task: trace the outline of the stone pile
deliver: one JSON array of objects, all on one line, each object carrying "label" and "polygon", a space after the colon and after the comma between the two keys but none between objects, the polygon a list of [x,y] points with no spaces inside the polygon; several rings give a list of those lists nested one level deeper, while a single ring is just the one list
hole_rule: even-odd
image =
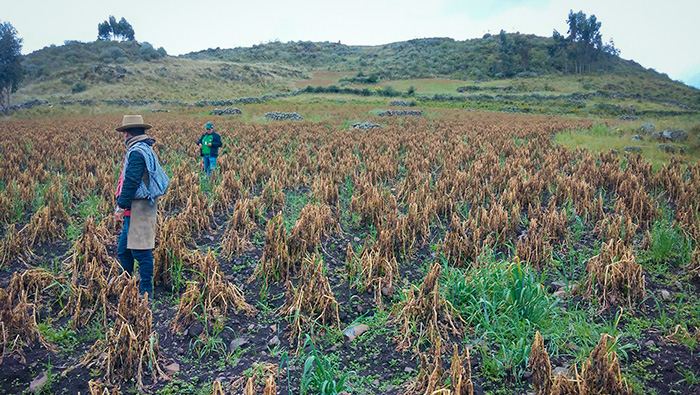
[{"label": "stone pile", "polygon": [[416,117],[423,116],[423,111],[421,110],[386,110],[384,111],[380,111],[378,115],[378,116],[382,117],[401,116],[412,116]]},{"label": "stone pile", "polygon": [[396,106],[411,107],[415,106],[415,103],[402,100],[393,100],[389,102],[389,106]]},{"label": "stone pile", "polygon": [[166,109],[152,109],[151,112],[154,113],[161,113],[161,112],[165,113],[169,113],[170,111]]},{"label": "stone pile", "polygon": [[661,132],[656,132],[652,133],[652,138],[659,140],[668,140],[676,142],[679,141],[683,141],[687,139],[688,135],[686,130],[665,130]]},{"label": "stone pile", "polygon": [[646,123],[644,124],[638,128],[638,132],[642,134],[649,134],[654,132],[655,130],[655,125],[652,123]]},{"label": "stone pile", "polygon": [[269,112],[265,114],[265,118],[269,120],[279,121],[292,120],[301,120],[303,119],[301,115],[297,114],[296,112],[292,113],[279,112],[275,111],[276,112]]},{"label": "stone pile", "polygon": [[14,111],[22,109],[29,109],[38,106],[43,106],[52,107],[52,104],[50,102],[37,100],[38,99],[34,99],[34,100],[29,101],[10,106],[10,110]]},{"label": "stone pile", "polygon": [[357,129],[361,129],[366,130],[374,128],[382,128],[382,126],[368,121],[352,124],[349,128],[350,130]]},{"label": "stone pile", "polygon": [[242,112],[239,108],[233,107],[227,107],[222,109],[216,108],[212,110],[212,115],[227,115],[242,114]]}]

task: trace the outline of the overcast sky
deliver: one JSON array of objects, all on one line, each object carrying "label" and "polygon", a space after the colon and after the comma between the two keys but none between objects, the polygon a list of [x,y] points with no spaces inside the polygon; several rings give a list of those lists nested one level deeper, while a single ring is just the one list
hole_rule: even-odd
[{"label": "overcast sky", "polygon": [[605,43],[612,37],[622,57],[667,74],[673,79],[687,81],[700,74],[700,25],[697,21],[700,11],[700,0],[585,0],[333,0],[241,1],[119,0],[106,3],[92,0],[39,1],[35,0],[11,1],[1,0],[0,20],[11,22],[23,40],[23,53],[27,54],[52,44],[61,45],[65,40],[94,41],[97,36],[97,25],[113,14],[118,20],[123,17],[134,27],[136,40],[149,42],[156,47],[164,47],[170,55],[176,55],[211,48],[230,48],[274,41],[330,41],[353,45],[375,45],[426,37],[449,37],[459,40],[481,37],[488,32],[497,34],[501,30],[551,37],[554,28],[566,36],[567,29],[566,20],[569,10],[582,11],[588,15],[595,14],[602,25],[601,30]]}]

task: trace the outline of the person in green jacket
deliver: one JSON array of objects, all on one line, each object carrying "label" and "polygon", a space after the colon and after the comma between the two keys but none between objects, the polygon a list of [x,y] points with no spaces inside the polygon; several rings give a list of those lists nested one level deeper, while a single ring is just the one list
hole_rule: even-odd
[{"label": "person in green jacket", "polygon": [[222,145],[221,138],[219,134],[214,131],[214,125],[211,123],[206,123],[206,130],[198,140],[197,145],[201,147],[200,153],[203,159],[204,170],[207,175],[211,175],[216,165],[216,160],[218,156],[218,150]]}]

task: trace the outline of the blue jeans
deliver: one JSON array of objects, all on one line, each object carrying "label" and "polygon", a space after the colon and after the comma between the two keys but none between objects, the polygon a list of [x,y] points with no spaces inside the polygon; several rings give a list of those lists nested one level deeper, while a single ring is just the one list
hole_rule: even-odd
[{"label": "blue jeans", "polygon": [[209,155],[204,155],[202,156],[203,160],[205,173],[208,175],[211,175],[213,170],[216,166],[216,157],[213,157]]},{"label": "blue jeans", "polygon": [[122,231],[119,237],[117,252],[118,258],[122,269],[132,275],[134,267],[134,260],[138,261],[140,278],[139,290],[141,294],[148,292],[150,299],[153,295],[153,257],[152,250],[136,250],[127,248],[127,239],[130,221],[130,217],[125,215],[124,219]]}]

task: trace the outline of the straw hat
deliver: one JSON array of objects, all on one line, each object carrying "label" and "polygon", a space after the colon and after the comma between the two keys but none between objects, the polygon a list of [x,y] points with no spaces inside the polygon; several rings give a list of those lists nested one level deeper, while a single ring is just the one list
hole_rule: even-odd
[{"label": "straw hat", "polygon": [[122,125],[115,128],[116,131],[123,131],[127,129],[134,128],[141,128],[148,129],[152,128],[152,125],[144,123],[141,115],[124,115],[123,118]]}]

